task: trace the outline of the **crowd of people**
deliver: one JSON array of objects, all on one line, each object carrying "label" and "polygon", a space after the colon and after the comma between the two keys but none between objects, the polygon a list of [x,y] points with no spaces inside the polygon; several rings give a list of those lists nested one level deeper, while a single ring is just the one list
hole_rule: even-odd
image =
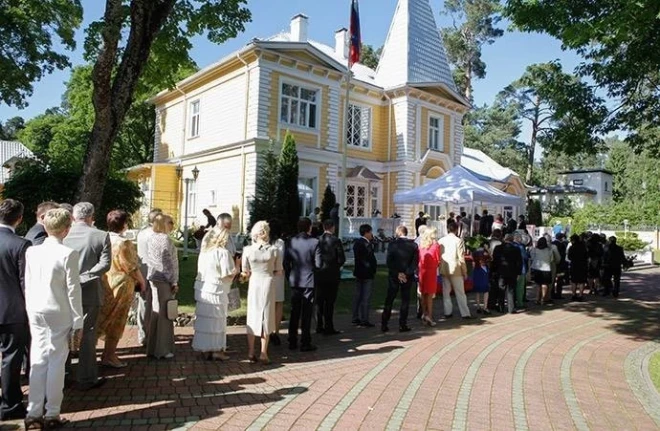
[{"label": "crowd of people", "polygon": [[[99,338],[105,342],[100,364],[114,369],[128,366],[116,354],[136,293],[138,298],[138,340],[149,357],[166,360],[175,357],[173,301],[179,290],[179,259],[171,234],[175,224],[172,217],[156,209],[148,214],[149,225],[138,232],[136,245],[124,236],[131,219],[125,211],[113,210],[106,217],[107,232],[95,228],[95,209],[91,203],[65,204],[44,201],[36,210],[37,222],[22,239],[15,233],[23,218],[23,204],[8,198],[0,203],[0,350],[2,354],[2,380],[1,419],[25,419],[26,428],[58,428],[67,422],[60,416],[66,373],[71,370],[71,350],[78,356],[75,378],[79,390],[97,389],[106,382],[98,373],[96,346]],[[197,276],[193,287],[196,303],[192,348],[206,361],[227,360],[227,322],[231,291],[240,282],[248,282],[246,331],[249,363],[270,364],[269,345],[281,346],[280,331],[287,286],[291,303],[287,342],[289,349],[309,352],[318,349],[312,342],[311,326],[316,314],[316,333],[331,336],[341,333],[334,325],[334,308],[346,256],[342,242],[336,234],[337,222],[331,218],[319,225],[306,216],[298,221],[296,234],[284,237],[279,220],[259,221],[250,230],[251,243],[239,250],[231,234],[232,218],[228,213],[215,218],[209,212],[200,242]],[[562,232],[541,237],[533,245],[521,217],[518,223],[503,223],[500,215],[492,220],[485,211],[480,221],[489,237],[471,256],[474,263],[472,281],[479,315],[493,311],[516,313],[526,308],[528,277],[537,285],[536,303],[544,306],[561,297],[564,284],[570,282],[574,301],[582,300],[586,292],[618,295],[622,268],[627,261],[614,236],[607,241],[597,234],[572,235],[569,243]],[[465,291],[468,269],[464,233],[469,225],[465,215],[451,216],[445,237],[438,238],[438,231],[422,222],[415,224],[417,238],[411,239],[407,227],[399,225],[387,251],[388,286],[379,329],[388,333],[394,299],[400,295],[399,332],[411,331],[408,320],[411,297],[417,291],[417,317],[425,326],[436,326],[438,319],[433,316],[434,298],[441,294],[444,320],[454,317],[453,292],[460,317],[472,319]],[[353,244],[355,287],[351,323],[362,328],[372,328],[371,297],[378,264],[372,227],[366,224],[359,227],[360,236]],[[27,409],[24,405],[20,382],[21,368],[29,370],[30,388]]]}]

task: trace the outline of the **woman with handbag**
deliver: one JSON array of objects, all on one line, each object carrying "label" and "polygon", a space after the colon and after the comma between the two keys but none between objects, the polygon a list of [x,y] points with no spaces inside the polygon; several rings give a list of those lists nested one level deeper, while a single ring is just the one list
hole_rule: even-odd
[{"label": "woman with handbag", "polygon": [[153,224],[153,234],[149,239],[147,245],[147,255],[148,277],[152,294],[152,310],[147,338],[147,355],[160,359],[170,359],[174,357],[174,325],[173,320],[176,316],[168,316],[168,308],[176,308],[168,302],[177,300],[173,299],[178,291],[179,270],[177,250],[169,236],[174,227],[172,216],[161,214],[155,217]]},{"label": "woman with handbag", "polygon": [[242,257],[242,265],[244,277],[249,277],[247,312],[248,356],[250,363],[257,363],[255,352],[255,337],[261,337],[261,348],[260,361],[265,364],[270,364],[268,353],[269,336],[275,330],[276,296],[273,278],[283,271],[282,261],[283,257],[276,248],[269,243],[270,230],[267,222],[261,221],[255,224],[251,231],[252,245],[245,247]]},{"label": "woman with handbag", "polygon": [[194,285],[196,305],[194,328],[194,336],[192,344],[193,350],[201,352],[204,359],[211,361],[229,359],[225,352],[226,348],[226,328],[228,312],[228,294],[232,286],[232,282],[237,272],[232,255],[226,248],[230,233],[222,227],[213,227],[204,237],[198,261],[197,277]]},{"label": "woman with handbag", "polygon": [[128,365],[118,358],[116,351],[117,346],[123,334],[135,291],[143,292],[145,288],[145,281],[140,270],[140,265],[135,244],[122,236],[128,227],[129,214],[122,210],[113,210],[107,216],[107,224],[111,241],[112,261],[110,270],[106,273],[103,280],[104,292],[104,301],[98,319],[99,337],[105,339],[104,351],[101,360],[101,365],[113,368],[123,368]]}]

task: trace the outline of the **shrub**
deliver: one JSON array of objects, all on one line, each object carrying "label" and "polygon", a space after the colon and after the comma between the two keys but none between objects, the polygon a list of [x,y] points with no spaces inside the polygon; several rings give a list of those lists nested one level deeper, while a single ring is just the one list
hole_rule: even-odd
[{"label": "shrub", "polygon": [[[25,207],[24,221],[17,231],[24,234],[36,221],[36,208],[41,202],[50,201],[75,204],[75,194],[80,176],[79,172],[63,168],[48,167],[43,164],[33,162],[19,165],[8,182],[4,186],[2,193],[4,199],[10,198],[21,201]],[[113,175],[108,180],[105,187],[101,207],[96,209],[96,226],[101,229],[106,229],[106,214],[115,209],[122,209],[133,215],[140,207],[140,201],[142,194],[138,185],[118,175]]]},{"label": "shrub", "polygon": [[621,246],[626,251],[639,251],[644,249],[649,244],[644,241],[640,239],[638,234],[634,232],[622,232],[618,231],[614,233],[617,238],[617,244]]},{"label": "shrub", "polygon": [[330,212],[334,207],[336,203],[336,195],[332,190],[329,184],[328,184],[325,189],[324,195],[322,200],[321,209],[321,220],[324,221],[330,218]]}]

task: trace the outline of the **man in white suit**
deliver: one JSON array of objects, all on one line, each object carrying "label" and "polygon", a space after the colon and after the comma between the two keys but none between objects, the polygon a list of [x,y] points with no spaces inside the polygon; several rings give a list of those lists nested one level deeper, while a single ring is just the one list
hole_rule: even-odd
[{"label": "man in white suit", "polygon": [[80,331],[83,327],[82,295],[79,276],[79,256],[77,252],[63,245],[62,240],[68,233],[71,226],[71,220],[69,212],[63,209],[51,209],[45,215],[43,221],[48,236],[41,245],[32,247],[27,251],[25,277],[26,305],[32,338],[29,401],[25,428],[29,429],[35,426],[53,429],[63,425],[65,421],[60,416],[65,374],[65,364],[69,351],[69,340],[73,331]]},{"label": "man in white suit", "polygon": [[441,248],[441,272],[443,279],[443,298],[444,314],[446,318],[452,317],[452,302],[450,294],[453,289],[461,316],[465,319],[470,319],[471,317],[464,288],[464,280],[467,275],[467,269],[465,261],[465,245],[463,240],[456,235],[458,228],[456,223],[450,222],[448,226],[448,235],[439,240]]},{"label": "man in white suit", "polygon": [[[146,339],[148,324],[150,320],[152,311],[152,299],[151,290],[147,282],[147,288],[142,292],[138,294],[138,314],[137,318],[138,334],[138,341],[142,346],[146,346]],[[147,246],[149,238],[153,235],[153,223],[156,216],[162,214],[162,210],[155,208],[150,211],[148,218],[148,226],[141,230],[137,236],[137,253],[141,263],[141,271],[145,281],[147,278],[148,269],[146,264],[147,258]]]}]

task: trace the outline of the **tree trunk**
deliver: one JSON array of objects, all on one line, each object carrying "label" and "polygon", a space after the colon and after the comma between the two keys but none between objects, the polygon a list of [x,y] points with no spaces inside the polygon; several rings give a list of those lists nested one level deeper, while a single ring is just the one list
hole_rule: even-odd
[{"label": "tree trunk", "polygon": [[79,183],[77,197],[78,201],[87,201],[100,208],[110,166],[112,147],[127,113],[132,103],[136,86],[148,59],[153,41],[172,10],[175,0],[156,2],[149,0],[132,0],[130,6],[130,29],[127,42],[121,57],[120,63],[116,64],[118,53],[118,46],[123,26],[123,0],[107,0],[104,18],[103,47],[97,59],[92,76],[94,86],[93,93],[93,101],[95,112],[95,120],[85,156],[82,176]]},{"label": "tree trunk", "polygon": [[528,150],[528,161],[527,170],[526,174],[525,179],[526,184],[530,184],[532,179],[533,170],[535,155],[535,148],[537,141],[537,137],[540,125],[539,126],[540,106],[540,98],[537,94],[535,104],[535,110],[532,125],[532,132],[529,149]]},{"label": "tree trunk", "polygon": [[468,63],[465,69],[465,77],[466,81],[465,96],[466,99],[469,103],[471,101],[472,95],[471,81],[472,71],[471,62],[468,62]]}]

